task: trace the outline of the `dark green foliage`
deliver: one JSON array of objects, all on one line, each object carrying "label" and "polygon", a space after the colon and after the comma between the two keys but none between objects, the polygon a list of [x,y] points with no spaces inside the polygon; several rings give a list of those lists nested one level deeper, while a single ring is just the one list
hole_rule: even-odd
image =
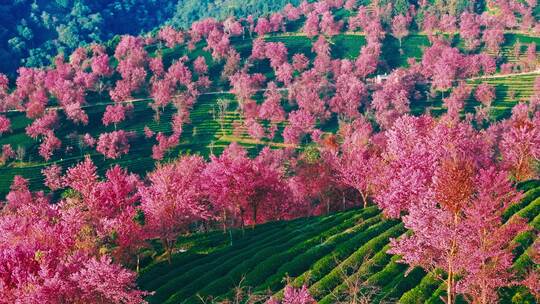
[{"label": "dark green foliage", "polygon": [[18,66],[46,66],[50,64],[53,57],[60,53],[69,54],[76,48],[93,42],[109,44],[115,35],[130,34],[136,35],[148,32],[164,24],[170,24],[179,28],[188,28],[195,21],[209,17],[224,19],[232,15],[240,17],[264,15],[279,10],[289,2],[298,5],[300,0],[274,0],[270,1],[238,0],[215,1],[211,0],[129,0],[125,1],[91,0],[70,1],[66,0],[17,0],[2,2],[7,4],[0,4],[0,59],[0,71],[14,77]]},{"label": "dark green foliage", "polygon": [[226,0],[222,1],[208,0],[187,0],[185,1],[177,1],[176,9],[170,21],[171,24],[177,27],[185,28],[195,21],[209,17],[211,17],[222,20],[230,16],[245,17],[252,15],[256,17],[267,14],[271,12],[278,11],[288,3],[290,3],[296,6],[300,3],[300,0],[272,0],[268,1],[246,0]]},{"label": "dark green foliage", "polygon": [[0,54],[2,58],[0,65],[0,71],[12,74],[19,65],[34,66],[41,66],[48,65],[52,57],[59,53],[69,54],[76,47],[92,42],[101,42],[109,40],[116,34],[138,34],[148,31],[161,24],[170,17],[177,1],[167,0],[91,1],[87,0],[73,1],[60,1],[40,0],[36,1],[21,0],[12,2],[8,5],[0,5]]}]

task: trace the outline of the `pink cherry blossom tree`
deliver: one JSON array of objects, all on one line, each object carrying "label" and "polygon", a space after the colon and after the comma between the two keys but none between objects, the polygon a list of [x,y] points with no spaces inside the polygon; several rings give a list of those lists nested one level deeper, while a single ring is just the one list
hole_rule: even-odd
[{"label": "pink cherry blossom tree", "polygon": [[237,51],[233,50],[230,50],[226,57],[225,64],[223,68],[222,77],[224,77],[224,79],[233,75],[239,70],[240,66],[240,62],[241,60],[240,55]]},{"label": "pink cherry blossom tree", "polygon": [[[287,180],[292,193],[292,197],[294,201],[293,213],[303,216],[307,215],[326,214],[332,211],[339,210],[346,206],[346,202],[343,194],[345,189],[344,186],[338,178],[331,162],[327,161],[327,157],[321,157],[316,153],[311,153],[307,152],[302,154],[297,158],[293,160],[291,171],[295,173]],[[334,139],[330,136],[330,146],[335,146]],[[317,137],[313,134],[320,133],[316,131],[312,133],[312,137]]]},{"label": "pink cherry blossom tree", "polygon": [[270,220],[287,218],[288,194],[282,167],[283,159],[281,151],[275,152],[266,147],[254,160],[247,157],[246,150],[234,143],[227,147],[220,158],[213,156],[204,173],[206,182],[205,188],[216,211],[226,228],[227,221],[238,224],[243,227],[247,224],[255,224]]},{"label": "pink cherry blossom tree", "polygon": [[306,20],[304,24],[303,30],[307,37],[312,38],[318,35],[320,31],[319,24],[319,15],[314,12],[310,12],[306,17]]},{"label": "pink cherry blossom tree", "polygon": [[300,9],[296,7],[295,7],[290,3],[289,3],[284,7],[283,12],[288,21],[294,21],[298,20],[301,16],[302,13]]},{"label": "pink cherry blossom tree", "polygon": [[54,135],[53,131],[48,131],[45,135],[42,142],[39,147],[39,155],[43,157],[46,161],[50,160],[54,152],[55,151],[61,148],[61,141]]},{"label": "pink cherry blossom tree", "polygon": [[482,41],[484,42],[487,49],[492,52],[497,53],[500,51],[500,46],[504,41],[504,25],[502,25],[496,17],[486,17],[489,16],[485,14],[481,16],[485,19],[483,21],[485,28],[482,34]]},{"label": "pink cherry blossom tree", "polygon": [[162,160],[167,152],[168,151],[178,145],[179,141],[179,134],[176,133],[169,136],[167,136],[161,132],[158,132],[156,136],[156,141],[157,139],[158,143],[152,147],[152,158],[156,160]]},{"label": "pink cherry blossom tree", "polygon": [[26,134],[32,138],[36,138],[41,135],[46,135],[50,130],[54,130],[58,125],[59,119],[57,112],[53,110],[54,111],[49,111],[42,117],[37,119],[28,126],[26,128]]},{"label": "pink cherry blossom tree", "polygon": [[267,18],[263,17],[261,17],[257,20],[257,24],[254,30],[257,35],[259,36],[263,36],[268,33],[272,31],[272,28],[270,23]]},{"label": "pink cherry blossom tree", "polygon": [[244,31],[244,28],[241,23],[241,20],[238,20],[233,17],[229,17],[223,22],[224,32],[229,35],[234,36],[239,36],[243,35]]},{"label": "pink cherry blossom tree", "polygon": [[116,128],[117,124],[121,122],[125,119],[125,114],[126,110],[124,106],[121,104],[117,104],[113,105],[109,105],[107,106],[103,115],[102,121],[105,126],[107,126],[111,124],[113,124],[116,130]]},{"label": "pink cherry blossom tree", "polygon": [[70,168],[68,168],[65,174],[64,179],[65,185],[77,191],[82,194],[83,197],[89,197],[97,183],[98,179],[97,172],[97,168],[94,164],[90,157],[87,155],[83,161]]},{"label": "pink cherry blossom tree", "polygon": [[513,285],[513,275],[510,270],[513,258],[510,243],[515,236],[524,230],[526,226],[523,221],[517,220],[504,224],[501,218],[505,209],[519,198],[509,181],[506,172],[497,170],[493,167],[484,169],[475,174],[472,168],[467,169],[467,164],[444,164],[436,175],[434,191],[417,206],[413,207],[403,219],[405,226],[413,231],[413,235],[390,241],[393,247],[389,252],[402,255],[402,261],[412,266],[419,266],[427,270],[442,269],[446,272],[445,282],[447,286],[446,302],[455,303],[456,293],[462,293],[472,301],[479,303],[489,303],[497,300],[497,288]]},{"label": "pink cherry blossom tree", "polygon": [[376,71],[379,63],[379,59],[381,52],[381,43],[371,43],[362,47],[360,54],[356,59],[355,62],[355,67],[356,69],[355,74],[362,79],[364,79],[369,75]]},{"label": "pink cherry blossom tree", "polygon": [[229,77],[230,82],[232,86],[231,92],[235,95],[240,105],[240,109],[244,109],[244,105],[249,103],[253,101],[252,97],[255,93],[261,86],[265,79],[265,77],[261,74],[249,74],[245,72],[239,72]]},{"label": "pink cherry blossom tree", "polygon": [[284,43],[280,42],[267,42],[264,44],[265,54],[266,58],[270,59],[270,64],[272,68],[277,69],[281,65],[287,62],[287,56],[288,52],[287,48]]},{"label": "pink cherry blossom tree", "polygon": [[442,31],[453,34],[453,33],[457,31],[457,29],[456,25],[457,21],[456,17],[450,14],[445,14],[440,17],[439,27],[440,27]]},{"label": "pink cherry blossom tree", "polygon": [[183,32],[179,31],[177,31],[173,28],[170,26],[163,26],[159,31],[157,35],[157,38],[165,42],[166,47],[171,48],[173,48],[175,45],[184,43],[184,36]]},{"label": "pink cherry blossom tree", "polygon": [[282,96],[274,82],[270,82],[267,87],[267,91],[265,91],[264,95],[265,99],[260,108],[259,107],[258,117],[259,119],[268,120],[272,122],[277,123],[281,122],[285,120],[285,112],[281,106],[281,102]]},{"label": "pink cherry blossom tree", "polygon": [[323,120],[328,117],[328,112],[326,108],[326,101],[322,98],[328,98],[321,94],[326,87],[329,86],[328,81],[323,75],[319,74],[316,70],[312,69],[303,73],[300,78],[295,81],[291,86],[289,90],[289,102],[296,102],[300,110],[307,112],[315,118]]},{"label": "pink cherry blossom tree", "polygon": [[91,69],[92,67],[92,72],[96,75],[100,77],[108,77],[112,75],[113,71],[112,67],[110,65],[110,59],[108,55],[104,53],[100,54],[98,54],[93,56],[92,58]]},{"label": "pink cherry blossom tree", "polygon": [[489,107],[490,107],[492,102],[495,98],[495,88],[491,85],[487,83],[482,83],[476,87],[474,95],[477,100],[481,102],[484,106]]},{"label": "pink cherry blossom tree", "polygon": [[16,153],[15,152],[10,144],[5,144],[3,145],[2,146],[2,150],[0,156],[0,162],[5,164],[8,161],[16,157]]},{"label": "pink cherry blossom tree", "polygon": [[17,175],[6,199],[0,218],[0,230],[4,241],[0,243],[0,268],[4,270],[0,273],[3,301],[10,302],[36,303],[40,302],[53,303],[143,303],[143,297],[148,294],[137,290],[135,284],[135,274],[115,263],[106,254],[98,258],[94,233],[81,234],[82,229],[91,229],[92,225],[85,220],[84,208],[73,207],[77,202],[61,201],[52,205],[42,192],[33,193],[28,190],[28,181]]},{"label": "pink cherry blossom tree", "polygon": [[272,32],[280,32],[278,31],[284,32],[286,31],[285,24],[285,19],[284,15],[280,12],[276,12],[271,15],[270,15],[269,19],[270,27]]},{"label": "pink cherry blossom tree", "polygon": [[130,148],[129,142],[129,138],[130,134],[124,130],[120,130],[107,133],[101,133],[98,139],[96,150],[102,154],[107,158],[116,159],[122,155],[128,153]]},{"label": "pink cherry blossom tree", "polygon": [[103,256],[100,258],[92,258],[85,262],[79,270],[71,275],[71,280],[77,282],[78,290],[77,301],[89,303],[111,302],[114,303],[130,303],[134,304],[144,302],[143,297],[149,294],[136,289],[136,274],[118,265],[113,263],[111,257]]},{"label": "pink cherry blossom tree", "polygon": [[119,61],[117,70],[123,78],[116,82],[115,87],[110,92],[111,99],[116,102],[120,102],[125,101],[131,98],[131,94],[141,88],[141,87],[145,81],[147,74],[146,67],[148,59],[148,53],[144,50],[143,39],[128,35],[123,36],[115,51],[114,57]]},{"label": "pink cherry blossom tree", "polygon": [[443,99],[443,103],[447,110],[447,115],[453,119],[458,119],[460,113],[463,109],[467,100],[470,96],[472,88],[463,81],[458,84],[458,86],[453,89],[449,97]]},{"label": "pink cherry blossom tree", "polygon": [[375,117],[378,124],[384,129],[390,128],[398,117],[409,112],[410,110],[410,104],[415,91],[415,86],[417,82],[421,82],[424,79],[417,69],[397,69],[389,75],[387,80],[380,89],[376,90],[373,94],[371,106],[375,111]]},{"label": "pink cherry blossom tree", "polygon": [[230,42],[230,38],[228,34],[225,34],[221,28],[215,27],[209,34],[207,38],[207,47],[205,47],[205,50],[210,50],[212,54],[212,58],[215,60],[219,60],[225,57],[231,49]]},{"label": "pink cherry blossom tree", "polygon": [[316,120],[314,116],[308,112],[304,110],[299,110],[290,112],[288,117],[289,123],[285,128],[283,132],[283,136],[285,143],[298,144],[304,135],[311,133],[314,129]]},{"label": "pink cherry blossom tree", "polygon": [[382,165],[381,159],[377,153],[381,150],[376,141],[372,140],[372,127],[364,118],[360,118],[350,123],[342,126],[340,132],[344,138],[340,148],[340,154],[338,155],[330,152],[326,157],[330,159],[337,172],[338,177],[342,183],[355,189],[360,194],[361,202],[365,208],[368,203],[368,199],[375,193],[376,183],[376,177]]},{"label": "pink cherry blossom tree", "polygon": [[460,16],[460,24],[459,22],[460,30],[460,34],[461,38],[465,40],[465,45],[468,50],[473,50],[477,48],[480,44],[480,40],[479,40],[481,32],[480,26],[479,17],[473,13],[465,12]]},{"label": "pink cherry blossom tree", "polygon": [[320,28],[322,33],[323,33],[327,36],[333,36],[339,34],[340,31],[343,26],[343,21],[335,21],[331,11],[327,11],[322,14],[322,15],[320,23]]},{"label": "pink cherry blossom tree", "polygon": [[156,79],[159,78],[163,77],[165,73],[165,68],[163,63],[163,59],[161,55],[157,55],[156,57],[150,58],[148,63],[150,71],[153,73],[152,78]]},{"label": "pink cherry blossom tree", "polygon": [[286,86],[288,86],[292,83],[293,75],[294,70],[293,69],[292,65],[286,62],[285,62],[277,68],[275,73],[276,75],[276,79],[281,82]]},{"label": "pink cherry blossom tree", "polygon": [[194,69],[197,74],[201,75],[205,75],[208,71],[208,66],[204,57],[202,56],[200,56],[196,58],[193,64]]},{"label": "pink cherry blossom tree", "polygon": [[316,303],[316,302],[311,295],[306,285],[304,285],[300,288],[295,288],[289,284],[284,288],[284,289],[282,302],[272,296],[268,301],[264,302],[267,304],[312,304]]},{"label": "pink cherry blossom tree", "polygon": [[189,232],[190,225],[196,221],[209,219],[211,215],[204,203],[204,194],[201,188],[202,186],[201,174],[205,166],[203,159],[196,156],[186,156],[181,158],[177,161],[166,165],[160,166],[153,172],[149,174],[149,184],[139,190],[142,198],[142,208],[145,214],[147,224],[152,236],[161,238],[169,263],[171,262],[171,254],[176,240],[179,234]]},{"label": "pink cherry blossom tree", "polygon": [[1,135],[10,131],[11,127],[11,123],[9,119],[5,116],[4,115],[0,115],[0,135]]},{"label": "pink cherry blossom tree", "polygon": [[302,72],[308,68],[309,64],[309,59],[302,53],[298,53],[293,56],[293,61],[292,65],[295,71]]},{"label": "pink cherry blossom tree", "polygon": [[539,173],[535,171],[534,162],[540,160],[540,150],[539,146],[540,140],[540,115],[538,111],[532,119],[529,115],[527,104],[522,103],[515,106],[512,111],[512,116],[509,120],[504,122],[504,129],[502,135],[502,139],[499,145],[504,164],[516,179],[516,180],[521,181],[536,177]]},{"label": "pink cherry blossom tree", "polygon": [[[427,116],[419,117],[404,116],[396,121],[392,129],[386,132],[386,149],[382,156],[389,162],[386,170],[381,171],[380,188],[374,199],[388,215],[402,218],[406,228],[411,229],[412,234],[392,241],[391,253],[401,254],[403,262],[413,266],[419,266],[427,270],[442,269],[446,275],[442,277],[447,287],[447,303],[454,303],[457,292],[482,303],[488,303],[496,299],[496,288],[512,284],[511,262],[512,256],[510,242],[525,227],[519,219],[505,224],[502,220],[502,214],[506,207],[518,200],[519,196],[508,177],[508,172],[501,170],[494,152],[493,140],[482,131],[475,130],[469,123],[444,119],[437,121]],[[502,257],[491,263],[486,262],[492,258],[492,254]],[[489,243],[490,235],[496,235],[497,242]],[[492,271],[501,273],[500,279]]]},{"label": "pink cherry blossom tree", "polygon": [[260,140],[265,137],[265,131],[263,126],[253,118],[249,118],[244,121],[244,125],[247,129],[247,133],[253,138],[257,140]]},{"label": "pink cherry blossom tree", "polygon": [[150,138],[154,136],[155,134],[155,132],[147,126],[145,126],[143,132],[145,136],[145,138]]},{"label": "pink cherry blossom tree", "polygon": [[44,177],[44,184],[50,189],[54,191],[60,189],[64,187],[64,182],[62,176],[62,169],[59,165],[55,164],[52,165],[45,168],[41,171]]},{"label": "pink cherry blossom tree", "polygon": [[338,76],[336,83],[336,91],[334,97],[329,101],[330,109],[344,119],[354,119],[360,115],[359,110],[361,105],[366,102],[367,94],[367,89],[364,83],[356,78],[352,73],[346,73]]},{"label": "pink cherry blossom tree", "polygon": [[400,15],[396,15],[392,20],[392,35],[398,39],[400,48],[401,50],[402,43],[402,39],[408,35],[409,33],[409,18],[406,17],[408,16]]},{"label": "pink cherry blossom tree", "polygon": [[8,102],[8,108],[17,108],[25,110],[28,118],[34,119],[42,116],[48,102],[48,96],[45,84],[45,79],[47,75],[46,71],[35,68],[29,68],[23,67],[18,70],[18,76],[16,82],[16,87],[10,96],[12,100]]}]

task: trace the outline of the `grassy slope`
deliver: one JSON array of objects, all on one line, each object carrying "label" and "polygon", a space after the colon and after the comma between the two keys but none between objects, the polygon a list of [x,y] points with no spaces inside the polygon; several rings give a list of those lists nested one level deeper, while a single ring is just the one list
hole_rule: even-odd
[{"label": "grassy slope", "polygon": [[[406,265],[397,263],[398,257],[387,254],[389,238],[399,236],[406,231],[398,221],[384,220],[375,206],[364,209],[357,209],[321,217],[314,217],[285,222],[267,223],[246,231],[244,236],[238,231],[234,231],[233,246],[229,245],[228,237],[219,231],[180,239],[179,246],[188,251],[174,255],[173,265],[169,266],[166,262],[157,263],[144,268],[139,279],[139,284],[142,288],[157,292],[149,299],[150,303],[201,303],[197,295],[207,298],[212,295],[218,298],[230,297],[233,289],[242,281],[241,285],[250,287],[257,292],[279,293],[284,286],[283,277],[289,275],[298,286],[308,280],[311,292],[321,304],[335,303],[336,298],[346,287],[344,279],[358,278],[363,282],[376,287],[377,291],[371,303],[386,301],[405,303],[442,303],[438,297],[444,293],[441,283],[420,269],[414,269],[405,277]],[[520,187],[525,193],[524,199],[507,210],[505,220],[516,215],[523,217],[536,229],[540,229],[540,181],[532,181]],[[518,236],[515,240],[519,245],[515,250],[515,269],[520,273],[532,265],[528,250],[534,238],[534,233],[528,232]],[[526,293],[520,287],[501,291],[501,303],[525,303],[523,297]]]},{"label": "grassy slope", "polygon": [[[84,127],[76,126],[63,119],[56,135],[63,140],[64,146],[73,146],[72,152],[57,152],[51,162],[44,162],[37,152],[39,143],[25,135],[24,128],[31,122],[21,113],[8,113],[12,123],[12,132],[0,138],[0,145],[9,143],[16,147],[20,145],[27,149],[26,157],[23,163],[14,162],[0,168],[0,197],[4,196],[8,190],[14,175],[21,175],[29,179],[32,187],[39,190],[42,186],[42,177],[40,172],[46,165],[57,163],[66,168],[81,160],[84,154],[90,154],[102,172],[112,164],[120,164],[137,173],[144,173],[154,168],[154,162],[150,156],[154,140],[146,140],[142,135],[143,126],[147,125],[155,131],[170,132],[170,118],[174,111],[171,107],[165,110],[159,122],[153,121],[153,111],[147,106],[148,100],[134,103],[135,109],[132,117],[117,128],[136,131],[139,137],[131,142],[131,152],[117,160],[106,160],[94,150],[78,150],[76,142],[70,140],[65,137],[75,130],[83,134],[88,132],[95,136],[105,131],[110,131],[115,128],[101,126],[101,116],[106,106],[101,105],[87,107],[90,118],[90,124]],[[276,138],[275,143],[255,141],[246,136],[237,137],[232,134],[232,122],[240,117],[234,110],[236,106],[233,95],[229,94],[202,95],[190,114],[191,124],[185,126],[179,147],[170,152],[169,156],[173,157],[181,153],[199,153],[206,157],[211,153],[220,153],[223,148],[232,141],[237,141],[249,148],[251,153],[255,153],[265,145],[280,146],[281,138]],[[516,102],[509,98],[509,91],[515,91],[517,99],[526,99],[531,93],[535,75],[492,79],[487,82],[497,85],[497,98],[493,115],[497,117],[508,115],[510,109]],[[396,40],[390,37],[384,41],[383,56],[391,68],[406,64],[406,58],[411,57],[420,58],[424,46],[428,45],[428,39],[422,35],[411,35],[403,40],[404,55],[399,56]],[[335,37],[332,42],[332,57],[337,58],[355,58],[365,41],[364,37],[356,34],[342,34]],[[282,41],[288,46],[290,56],[300,52],[311,55],[311,41],[303,36],[293,36],[279,35],[266,38],[270,41]],[[512,45],[518,40],[524,43],[534,41],[540,44],[540,38],[533,38],[514,34],[506,36],[507,42],[503,48],[506,60],[513,61]],[[226,98],[231,100],[222,131],[214,114],[217,110],[216,103],[217,98]],[[431,107],[435,112],[442,111],[440,97],[433,100],[420,102],[411,105],[414,113],[422,113],[426,107]],[[164,62],[168,64],[186,52],[182,48],[163,50]],[[245,58],[251,52],[251,39],[233,41],[234,45]],[[267,62],[261,62],[252,68],[271,77],[272,74]],[[187,55],[193,59],[200,54],[210,58],[208,53],[199,48]],[[216,81],[219,77],[220,65],[211,65],[211,75]],[[108,102],[108,97],[88,96],[89,101]],[[216,91],[227,90],[226,85],[217,81],[218,85],[212,89]],[[332,130],[336,128],[334,120],[322,127],[326,130]],[[475,101],[471,99],[468,108],[473,109]]]}]

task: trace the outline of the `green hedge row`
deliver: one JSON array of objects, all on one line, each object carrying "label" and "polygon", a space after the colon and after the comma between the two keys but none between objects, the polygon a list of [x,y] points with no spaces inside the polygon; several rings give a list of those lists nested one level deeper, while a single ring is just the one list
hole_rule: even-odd
[{"label": "green hedge row", "polygon": [[311,286],[310,291],[316,299],[320,299],[330,292],[342,282],[343,272],[351,269],[356,265],[362,262],[367,256],[375,254],[381,248],[388,243],[389,238],[401,235],[404,231],[403,225],[392,221],[391,221],[381,223],[384,225],[378,226],[385,229],[382,231],[377,231],[377,229],[372,229],[378,232],[377,234],[371,236],[367,242],[363,243],[361,247],[340,263],[326,275]]},{"label": "green hedge row", "polygon": [[[277,256],[272,253],[281,252],[286,252],[304,244],[308,245],[317,243],[320,234],[324,234],[327,229],[332,230],[335,226],[336,221],[332,221],[325,225],[317,224],[303,227],[291,233],[284,238],[277,239],[271,242],[262,244],[261,246],[253,246],[253,251],[236,256],[212,271],[196,279],[200,286],[185,287],[183,293],[176,293],[165,303],[178,303],[179,300],[184,299],[188,302],[193,301],[199,297],[194,297],[195,292],[204,297],[212,295],[217,296],[226,293],[235,287],[241,280],[243,275],[257,265],[265,264],[267,268],[272,268],[273,259]],[[225,269],[225,272],[219,273],[219,269]],[[253,285],[245,283],[251,287]],[[189,284],[194,286],[195,283]]]},{"label": "green hedge row", "polygon": [[190,295],[194,293],[196,284],[200,288],[204,287],[212,281],[218,279],[244,258],[252,256],[259,250],[261,246],[268,246],[268,244],[279,244],[285,242],[296,235],[301,235],[311,231],[314,233],[327,229],[343,219],[346,215],[341,214],[323,218],[313,218],[312,221],[292,226],[290,229],[274,229],[271,234],[264,238],[257,238],[251,241],[243,241],[240,246],[232,246],[230,250],[223,254],[213,255],[208,255],[208,262],[202,265],[198,264],[187,272],[182,272],[181,276],[175,277],[164,285],[157,289],[156,296],[149,298],[151,303],[160,303],[175,294],[179,294],[185,292]]}]

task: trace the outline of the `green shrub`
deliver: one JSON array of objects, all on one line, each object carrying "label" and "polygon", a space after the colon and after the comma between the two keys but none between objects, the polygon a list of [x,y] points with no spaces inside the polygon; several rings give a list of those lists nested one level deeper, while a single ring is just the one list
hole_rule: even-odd
[{"label": "green shrub", "polygon": [[[290,229],[276,237],[271,236],[261,241],[249,244],[248,249],[238,250],[230,254],[225,257],[221,256],[217,259],[206,265],[191,269],[190,273],[186,273],[182,275],[184,279],[180,282],[180,277],[166,284],[166,286],[184,286],[179,289],[161,287],[157,290],[156,295],[159,293],[159,297],[155,296],[151,298],[153,302],[159,302],[166,297],[173,302],[187,297],[196,293],[201,287],[208,293],[200,292],[204,295],[211,295],[216,296],[226,291],[219,286],[226,284],[234,286],[235,282],[234,278],[229,280],[226,276],[233,269],[244,261],[257,261],[257,257],[271,256],[270,253],[280,249],[284,249],[297,243],[300,238],[308,238],[334,226],[336,222],[341,221],[352,210],[347,213],[343,213],[326,217],[319,221],[314,221],[308,225],[301,225],[295,229]],[[212,285],[218,290],[212,290],[212,288],[207,288],[207,286]],[[266,248],[262,253],[261,248]],[[198,279],[193,280],[194,276]],[[237,281],[241,280],[238,276]]]},{"label": "green shrub", "polygon": [[423,277],[419,284],[410,290],[403,294],[401,298],[399,299],[399,303],[406,304],[417,304],[424,303],[430,295],[434,293],[435,290],[439,287],[441,282],[434,275],[430,273]]},{"label": "green shrub", "polygon": [[[386,226],[378,226],[385,228],[383,233],[378,232],[378,233],[370,237],[369,241],[365,242],[360,248],[342,262],[337,267],[333,269],[325,276],[310,287],[310,291],[314,298],[319,299],[323,297],[331,291],[338,285],[341,283],[343,272],[351,269],[351,267],[365,259],[366,256],[376,253],[381,248],[388,242],[390,237],[396,237],[403,233],[403,224],[397,224],[393,221],[388,222],[383,222]],[[375,227],[373,230],[377,230]]]},{"label": "green shrub", "polygon": [[385,284],[381,294],[377,299],[388,301],[390,300],[394,301],[399,298],[405,293],[415,287],[423,278],[426,274],[424,270],[418,267],[416,267],[406,275],[397,275],[393,281],[388,284]]},{"label": "green shrub", "polygon": [[[307,269],[322,257],[330,253],[338,246],[352,237],[354,238],[354,234],[358,234],[360,230],[363,230],[365,226],[365,222],[362,221],[352,228],[348,230],[345,230],[333,236],[328,240],[318,245],[311,248],[302,254],[296,255],[289,262],[285,262],[273,275],[269,276],[263,284],[258,285],[257,290],[268,290],[266,289],[274,290],[283,287],[283,276],[288,275],[294,277]],[[364,219],[374,214],[373,212],[364,212],[362,218]]]},{"label": "green shrub", "polygon": [[506,221],[513,215],[520,210],[528,205],[534,200],[540,196],[540,187],[536,187],[536,188],[531,189],[524,193],[524,197],[523,198],[520,202],[513,204],[504,212],[503,216],[503,220]]}]

